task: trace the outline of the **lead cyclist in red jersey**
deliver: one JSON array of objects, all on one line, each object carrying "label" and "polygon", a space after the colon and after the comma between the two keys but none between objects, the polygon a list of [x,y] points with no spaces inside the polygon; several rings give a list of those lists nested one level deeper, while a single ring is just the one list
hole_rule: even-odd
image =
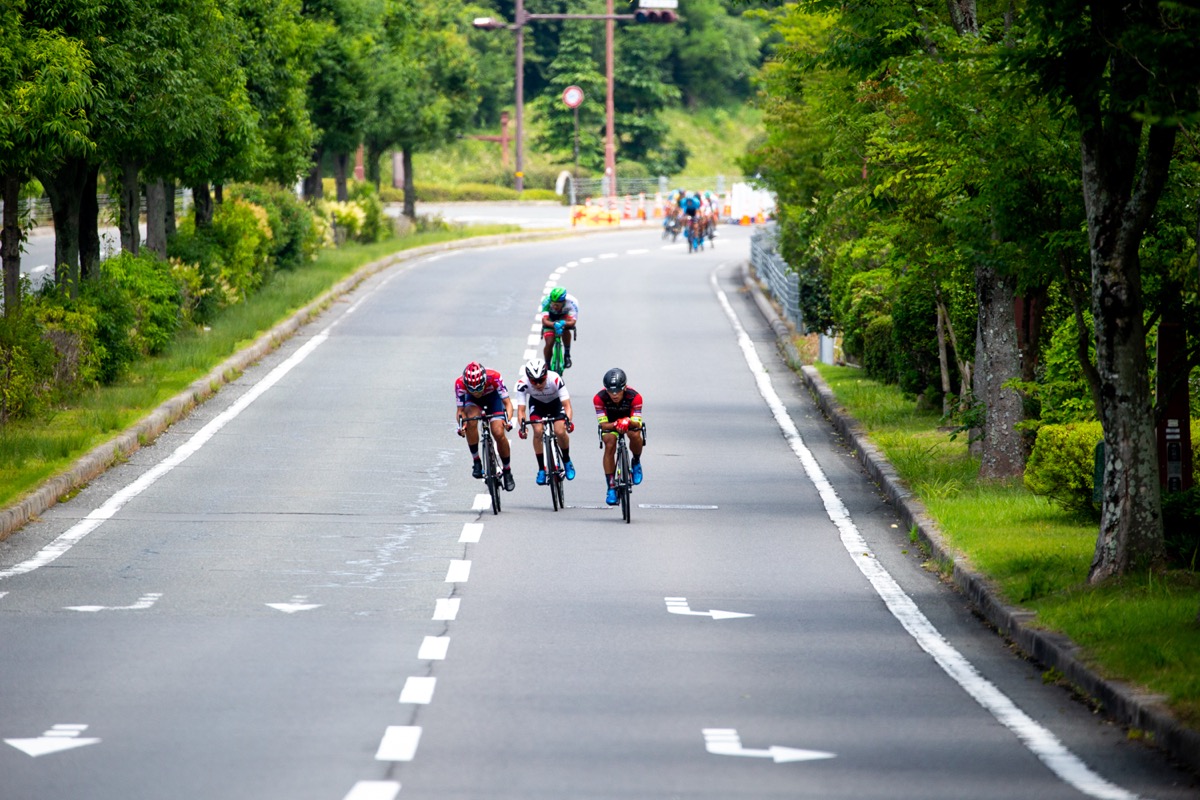
[{"label": "lead cyclist in red jersey", "polygon": [[502,464],[503,489],[512,492],[516,485],[510,466],[510,444],[506,436],[506,430],[512,427],[509,420],[513,419],[513,405],[502,377],[497,371],[487,370],[477,362],[470,362],[455,383],[457,432],[459,436],[465,436],[473,460],[472,477],[482,479],[483,473],[479,450],[479,429],[477,425],[464,423],[468,417],[485,416],[490,418],[490,426]]}]

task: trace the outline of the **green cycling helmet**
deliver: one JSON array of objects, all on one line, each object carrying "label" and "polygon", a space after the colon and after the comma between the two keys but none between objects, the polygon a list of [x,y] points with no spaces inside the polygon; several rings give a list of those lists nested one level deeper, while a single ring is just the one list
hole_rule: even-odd
[{"label": "green cycling helmet", "polygon": [[560,287],[552,290],[549,295],[548,302],[553,303],[558,303],[565,302],[567,293],[566,290]]}]

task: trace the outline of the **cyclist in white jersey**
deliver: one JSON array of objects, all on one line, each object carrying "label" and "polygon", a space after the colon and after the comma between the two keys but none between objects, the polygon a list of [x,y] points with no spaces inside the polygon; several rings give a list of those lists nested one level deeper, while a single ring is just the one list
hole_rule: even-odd
[{"label": "cyclist in white jersey", "polygon": [[542,424],[536,420],[563,414],[567,419],[554,422],[555,432],[563,455],[565,475],[568,480],[573,480],[576,473],[571,460],[568,434],[574,429],[572,408],[569,393],[561,376],[549,370],[544,359],[532,359],[525,364],[522,377],[518,381],[515,388],[517,399],[517,414],[520,438],[527,438],[526,421],[534,428],[533,446],[538,464],[538,470],[535,481],[539,485],[546,485],[546,475],[542,436]]}]

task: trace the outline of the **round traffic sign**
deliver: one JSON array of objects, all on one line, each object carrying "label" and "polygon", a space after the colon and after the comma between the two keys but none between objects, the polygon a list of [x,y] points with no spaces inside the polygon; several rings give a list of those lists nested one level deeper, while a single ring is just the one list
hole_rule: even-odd
[{"label": "round traffic sign", "polygon": [[584,101],[584,94],[582,89],[576,85],[571,85],[564,90],[562,96],[562,100],[567,107],[573,109],[578,107]]}]

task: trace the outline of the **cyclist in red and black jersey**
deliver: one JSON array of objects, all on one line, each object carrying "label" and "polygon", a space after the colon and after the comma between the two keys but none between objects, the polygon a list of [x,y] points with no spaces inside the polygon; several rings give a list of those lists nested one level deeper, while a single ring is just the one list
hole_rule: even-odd
[{"label": "cyclist in red and black jersey", "polygon": [[642,433],[642,396],[634,389],[628,386],[626,374],[620,368],[612,368],[604,376],[602,390],[595,395],[593,400],[604,447],[603,464],[607,482],[606,504],[615,506],[618,501],[617,492],[614,483],[615,472],[616,432],[619,431],[627,435],[631,457],[631,477],[635,485],[642,483],[643,473],[640,459],[644,443]]},{"label": "cyclist in red and black jersey", "polygon": [[512,427],[509,421],[513,419],[513,405],[502,377],[496,370],[487,370],[477,362],[470,362],[455,383],[457,432],[459,436],[465,436],[473,460],[472,477],[482,479],[483,473],[479,450],[479,430],[477,425],[464,423],[468,417],[483,416],[490,418],[490,426],[502,464],[503,489],[512,492],[516,485],[510,466],[510,444],[504,432]]}]

